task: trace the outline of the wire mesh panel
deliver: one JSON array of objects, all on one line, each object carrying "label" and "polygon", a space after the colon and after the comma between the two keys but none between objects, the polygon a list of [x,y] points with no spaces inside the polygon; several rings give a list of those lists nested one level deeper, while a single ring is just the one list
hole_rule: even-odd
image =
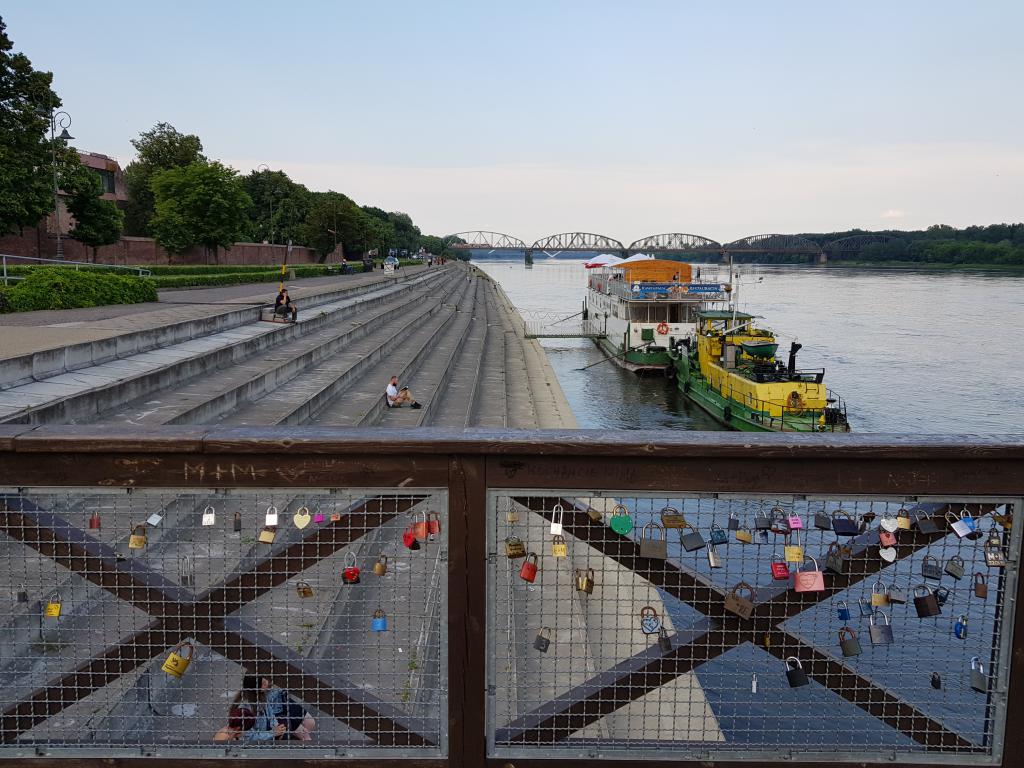
[{"label": "wire mesh panel", "polygon": [[949,499],[750,497],[693,494],[633,495],[522,490],[490,493],[488,506],[490,670],[489,750],[496,757],[535,756],[653,759],[800,759],[998,764],[1001,759],[1020,536],[1011,521],[1021,500],[966,498]]},{"label": "wire mesh panel", "polygon": [[283,751],[314,757],[371,754],[443,756],[446,752],[447,672],[446,647],[447,496],[444,492],[359,489],[275,489],[248,491],[46,489],[25,488],[0,492],[0,600],[5,641],[0,647],[0,755],[61,754],[96,747],[105,755],[241,755]]}]

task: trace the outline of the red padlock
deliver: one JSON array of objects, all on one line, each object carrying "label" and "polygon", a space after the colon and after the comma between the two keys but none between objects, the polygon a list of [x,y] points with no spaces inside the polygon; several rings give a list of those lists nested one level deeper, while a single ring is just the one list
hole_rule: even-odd
[{"label": "red padlock", "polygon": [[897,541],[897,537],[895,532],[890,532],[883,529],[879,529],[879,536],[880,546],[885,547],[891,547],[896,545]]},{"label": "red padlock", "polygon": [[98,511],[94,511],[91,516],[89,520],[89,529],[96,530],[101,529],[101,519]]},{"label": "red padlock", "polygon": [[429,534],[429,524],[425,510],[422,514],[422,519],[418,519],[413,523],[412,528],[416,539],[420,541],[426,541]]},{"label": "red padlock", "polygon": [[441,530],[441,526],[439,513],[435,512],[428,512],[428,531],[431,541]]},{"label": "red padlock", "polygon": [[355,554],[351,552],[346,554],[346,565],[342,572],[343,581],[348,584],[358,584],[360,581],[360,570],[356,564]]},{"label": "red padlock", "polygon": [[413,551],[419,550],[420,546],[417,540],[414,530],[414,524],[410,524],[404,532],[402,538],[404,546]]},{"label": "red padlock", "polygon": [[531,552],[527,556],[520,570],[520,577],[525,581],[532,583],[535,581],[538,569],[537,563],[538,557],[536,554]]},{"label": "red padlock", "polygon": [[780,555],[774,555],[771,564],[771,572],[773,580],[788,580],[790,575],[788,564]]}]

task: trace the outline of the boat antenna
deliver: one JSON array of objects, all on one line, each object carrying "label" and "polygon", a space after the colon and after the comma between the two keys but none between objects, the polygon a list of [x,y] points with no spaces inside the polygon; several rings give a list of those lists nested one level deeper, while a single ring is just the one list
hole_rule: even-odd
[{"label": "boat antenna", "polygon": [[730,293],[733,313],[732,320],[732,326],[736,326],[738,306],[738,296],[740,284],[738,266],[734,272],[733,257],[731,251],[729,255],[730,285],[732,289]]}]

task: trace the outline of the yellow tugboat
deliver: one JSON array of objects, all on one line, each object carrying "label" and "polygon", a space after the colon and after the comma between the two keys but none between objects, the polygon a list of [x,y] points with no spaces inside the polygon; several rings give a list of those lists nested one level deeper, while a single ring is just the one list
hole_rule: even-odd
[{"label": "yellow tugboat", "polygon": [[755,327],[755,316],[734,311],[705,309],[699,312],[696,332],[677,343],[670,352],[675,369],[677,385],[688,398],[728,427],[743,431],[850,432],[845,405],[840,397],[825,387],[823,370],[797,370],[796,357],[801,345],[793,342],[786,362],[776,358],[778,343],[772,331]]}]

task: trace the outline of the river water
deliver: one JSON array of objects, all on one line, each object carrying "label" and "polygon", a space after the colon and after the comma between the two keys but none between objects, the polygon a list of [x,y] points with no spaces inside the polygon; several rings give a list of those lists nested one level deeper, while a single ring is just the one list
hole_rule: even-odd
[{"label": "river water", "polygon": [[[803,369],[826,368],[826,384],[845,399],[854,432],[1001,434],[1024,431],[1024,275],[1003,273],[740,265],[740,309],[763,317],[762,324],[779,334],[781,351],[794,339],[804,344],[797,361]],[[604,356],[591,340],[580,339],[546,339],[542,342],[581,428],[630,428],[720,429],[716,423],[683,397],[669,381],[656,377],[641,379],[609,362],[598,363]],[[586,274],[582,260],[538,260],[530,270],[520,261],[479,261],[475,264],[497,280],[526,319],[565,316],[580,311],[585,294]],[[725,268],[702,265],[705,273],[718,268],[725,280]]]}]

